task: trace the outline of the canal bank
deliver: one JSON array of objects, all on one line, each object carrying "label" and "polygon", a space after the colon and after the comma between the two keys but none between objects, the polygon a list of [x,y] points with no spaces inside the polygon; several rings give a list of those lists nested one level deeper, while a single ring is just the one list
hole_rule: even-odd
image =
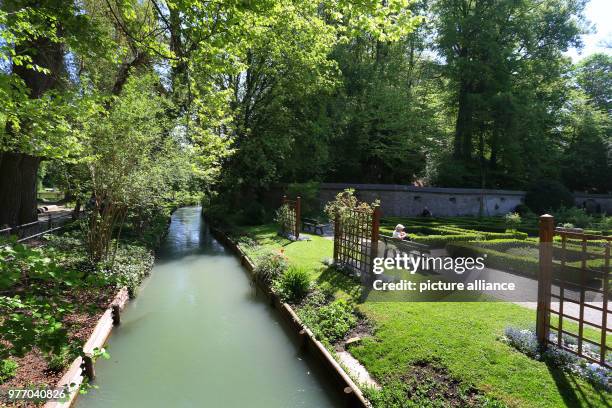
[{"label": "canal bank", "polygon": [[108,344],[109,360],[100,359],[96,365],[97,377],[94,384],[100,387],[77,399],[77,407],[169,407],[213,406],[236,407],[314,407],[339,406],[337,391],[328,386],[324,377],[289,337],[285,326],[263,298],[256,294],[238,260],[213,238],[200,216],[199,207],[178,209],[173,216],[169,231],[151,275],[144,284],[139,296],[126,309],[122,316],[122,323],[114,332]]}]

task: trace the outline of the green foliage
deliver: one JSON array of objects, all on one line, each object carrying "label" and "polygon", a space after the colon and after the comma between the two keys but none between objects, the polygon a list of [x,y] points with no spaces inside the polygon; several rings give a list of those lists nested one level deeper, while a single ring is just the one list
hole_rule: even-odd
[{"label": "green foliage", "polygon": [[5,243],[0,245],[0,311],[3,318],[0,322],[0,339],[11,344],[10,348],[0,347],[0,357],[5,358],[9,355],[22,356],[34,347],[44,352],[58,352],[67,341],[67,333],[62,321],[64,315],[75,308],[61,293],[67,290],[77,290],[82,284],[81,273],[64,269],[60,266],[57,254],[51,251],[44,252],[40,249],[26,247],[22,244]]},{"label": "green foliage", "polygon": [[72,360],[75,356],[75,353],[71,353],[69,347],[64,346],[56,353],[50,353],[44,356],[47,362],[48,369],[52,372],[57,373],[61,372],[70,364]]},{"label": "green foliage", "polygon": [[514,213],[509,213],[504,216],[504,217],[507,227],[513,230],[516,230],[517,227],[521,225],[522,221],[521,215],[516,212],[512,212]]},{"label": "green foliage", "polygon": [[574,200],[570,191],[560,183],[558,181],[550,180],[541,180],[531,185],[527,191],[525,197],[525,204],[537,215],[541,215],[549,211],[557,210],[562,207],[572,207],[574,204]]},{"label": "green foliage", "polygon": [[134,297],[142,280],[148,275],[153,265],[155,258],[149,249],[135,245],[120,245],[115,255],[114,262],[104,263],[99,266],[100,272],[104,275],[107,282],[118,288],[127,287],[130,297]]},{"label": "green foliage", "polygon": [[256,266],[254,270],[255,278],[267,284],[271,283],[282,275],[288,267],[287,259],[283,252],[276,250],[269,250],[260,254],[256,260]]},{"label": "green foliage", "polygon": [[337,215],[341,217],[346,217],[349,210],[355,210],[372,211],[374,206],[379,205],[379,201],[378,200],[371,204],[359,201],[355,194],[355,189],[346,189],[342,192],[337,194],[334,200],[326,203],[324,210],[330,220],[334,220]]},{"label": "green foliage", "polygon": [[295,225],[291,225],[295,222],[292,216],[293,211],[289,204],[283,204],[277,210],[275,216],[275,221],[280,228],[281,233],[286,234],[290,232],[294,231]]},{"label": "green foliage", "polygon": [[2,359],[0,362],[0,384],[1,384],[9,380],[15,376],[18,368],[18,364],[14,361],[10,359]]},{"label": "green foliage", "polygon": [[310,328],[317,338],[322,341],[332,344],[341,339],[357,324],[357,318],[354,313],[352,304],[343,299],[338,299],[328,304],[320,306],[317,304],[308,304],[298,310],[297,314],[305,325]]},{"label": "green foliage", "polygon": [[608,113],[612,113],[612,100],[609,98],[612,93],[612,55],[601,53],[597,53],[587,56],[581,60],[577,67],[577,80],[580,86],[589,97],[590,102],[602,111]]},{"label": "green foliage", "polygon": [[319,183],[314,181],[299,183],[290,183],[287,187],[287,196],[292,197],[301,196],[301,211],[303,216],[310,217],[314,217],[319,215],[321,209],[319,199]]},{"label": "green foliage", "polygon": [[291,303],[296,303],[302,300],[307,295],[311,288],[312,283],[310,274],[306,269],[299,267],[291,266],[283,273],[280,276],[273,280],[273,287],[276,293],[278,293],[282,300]]},{"label": "green foliage", "polygon": [[556,223],[569,223],[576,227],[582,228],[586,228],[594,224],[594,217],[587,214],[585,210],[581,208],[572,207],[568,208],[562,207],[557,210],[553,212],[554,218]]}]

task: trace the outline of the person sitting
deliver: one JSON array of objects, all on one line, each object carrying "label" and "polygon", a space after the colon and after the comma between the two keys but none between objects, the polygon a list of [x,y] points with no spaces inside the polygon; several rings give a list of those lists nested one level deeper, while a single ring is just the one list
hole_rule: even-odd
[{"label": "person sitting", "polygon": [[402,240],[407,239],[407,235],[404,231],[405,227],[401,224],[398,224],[393,232],[392,237],[398,239]]},{"label": "person sitting", "polygon": [[429,207],[424,207],[424,208],[421,214],[422,217],[432,217],[432,213],[431,212],[428,208]]}]

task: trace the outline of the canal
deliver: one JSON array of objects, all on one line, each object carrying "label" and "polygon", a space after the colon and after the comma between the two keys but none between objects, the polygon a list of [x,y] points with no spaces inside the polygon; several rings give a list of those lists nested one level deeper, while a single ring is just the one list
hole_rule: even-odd
[{"label": "canal", "polygon": [[78,397],[77,406],[82,408],[111,407],[330,407],[339,405],[335,391],[328,387],[324,377],[291,340],[277,313],[256,293],[240,263],[212,237],[200,215],[200,207],[179,208],[174,214],[168,233],[150,277],[144,283],[137,298],[130,303],[122,315],[122,323],[113,332],[108,344],[110,360],[99,359],[96,365],[97,378],[94,383],[98,388]]}]

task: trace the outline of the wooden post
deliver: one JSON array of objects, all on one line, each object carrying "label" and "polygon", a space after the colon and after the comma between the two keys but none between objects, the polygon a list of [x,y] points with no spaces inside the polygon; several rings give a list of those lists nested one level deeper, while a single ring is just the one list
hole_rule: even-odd
[{"label": "wooden post", "polygon": [[369,275],[373,277],[373,272],[374,260],[378,255],[378,246],[380,223],[380,207],[377,205],[375,205],[373,211],[372,217],[371,240],[371,244],[370,263],[368,271]]},{"label": "wooden post", "polygon": [[95,378],[95,372],[93,360],[91,356],[86,354],[83,358],[82,368],[83,374],[89,381],[93,381]]},{"label": "wooden post", "polygon": [[297,196],[296,200],[295,209],[295,237],[297,241],[299,238],[300,229],[301,223],[301,197]]},{"label": "wooden post", "polygon": [[336,212],[334,222],[334,241],[333,254],[334,262],[336,265],[339,261],[338,257],[340,230],[340,217],[339,212]]},{"label": "wooden post", "polygon": [[113,305],[112,306],[112,315],[113,325],[116,326],[120,325],[121,321],[120,314],[120,309],[119,305],[115,305],[117,304]]},{"label": "wooden post", "polygon": [[552,246],[554,231],[554,217],[550,215],[546,214],[540,217],[539,222],[539,264],[538,287],[537,315],[536,328],[536,337],[541,347],[546,348],[549,333],[551,292],[552,268]]},{"label": "wooden post", "polygon": [[608,302],[609,290],[610,268],[610,250],[611,241],[607,241],[605,249],[605,252],[603,288],[604,294],[602,308],[602,323],[600,347],[600,364],[603,365],[606,361],[607,347],[606,340],[607,342],[608,322]]}]

